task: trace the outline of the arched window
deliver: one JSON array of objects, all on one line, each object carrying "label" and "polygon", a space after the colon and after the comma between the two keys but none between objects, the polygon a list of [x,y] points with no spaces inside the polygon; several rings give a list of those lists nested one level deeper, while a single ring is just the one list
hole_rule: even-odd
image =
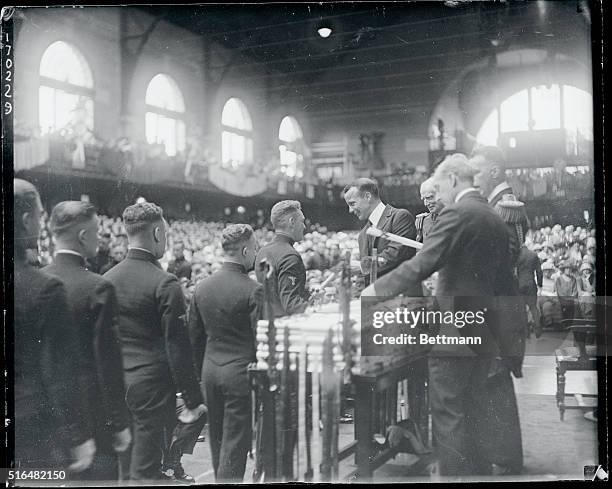
[{"label": "arched window", "polygon": [[577,155],[581,145],[593,143],[593,117],[592,96],[586,91],[567,85],[552,84],[535,86],[520,91],[509,97],[500,104],[499,108],[494,109],[485,120],[477,134],[477,143],[484,145],[497,145],[499,136],[503,133],[533,130],[565,129],[569,153]]},{"label": "arched window", "polygon": [[222,163],[236,168],[244,164],[253,162],[253,146],[252,131],[253,129],[251,119],[247,109],[243,102],[237,98],[230,98],[225,104],[222,113]]},{"label": "arched window", "polygon": [[182,94],[174,80],[165,74],[157,74],[150,82],[146,91],[145,101],[147,108],[145,119],[145,125],[147,142],[151,144],[164,144],[167,156],[172,156],[185,149],[185,124],[183,120],[185,107]]},{"label": "arched window", "polygon": [[39,123],[41,131],[44,134],[64,128],[77,118],[84,121],[90,130],[94,128],[93,78],[89,65],[78,49],[64,41],[58,41],[51,44],[43,54],[40,65],[39,108]]},{"label": "arched window", "polygon": [[290,116],[287,116],[282,119],[279,129],[279,145],[281,172],[290,177],[303,177],[303,171],[301,167],[303,160],[303,155],[300,150],[303,138],[303,134],[299,124],[295,118]]}]

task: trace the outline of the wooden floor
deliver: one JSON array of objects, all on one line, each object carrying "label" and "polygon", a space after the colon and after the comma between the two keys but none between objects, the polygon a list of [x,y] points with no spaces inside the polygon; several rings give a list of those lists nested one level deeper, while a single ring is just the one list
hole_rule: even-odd
[{"label": "wooden floor", "polygon": [[[584,418],[584,414],[581,410],[566,411],[565,420],[560,422],[555,399],[556,385],[554,350],[569,339],[561,332],[545,331],[541,338],[528,340],[522,379],[514,379],[519,407],[525,457],[525,474],[512,480],[582,479],[584,464],[595,464],[597,460],[597,424]],[[210,458],[208,440],[198,443],[193,455],[183,455],[183,464],[186,472],[194,476],[199,484],[215,482]],[[424,480],[411,475],[409,468],[416,460],[414,455],[400,454],[375,472],[374,482],[395,482]],[[567,377],[566,391],[587,394],[597,394],[597,372],[568,372]],[[340,446],[353,440],[353,424],[340,424]],[[354,469],[352,457],[340,464],[340,477]],[[253,469],[253,460],[248,460],[245,482],[250,482]],[[305,469],[303,462],[296,473],[303,474]],[[314,454],[314,460],[320,460],[319,454]]]}]

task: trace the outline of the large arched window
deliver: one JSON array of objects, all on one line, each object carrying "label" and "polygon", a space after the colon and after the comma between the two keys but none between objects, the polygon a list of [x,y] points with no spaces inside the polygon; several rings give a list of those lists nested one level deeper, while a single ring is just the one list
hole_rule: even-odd
[{"label": "large arched window", "polygon": [[485,120],[477,134],[477,143],[484,145],[497,145],[500,134],[514,132],[534,130],[565,129],[568,151],[570,155],[577,155],[582,144],[590,144],[593,140],[593,117],[592,96],[586,91],[567,85],[552,84],[535,86],[520,91],[509,97],[500,104],[498,108],[494,109]]},{"label": "large arched window", "polygon": [[236,168],[244,164],[253,162],[253,146],[252,131],[253,129],[251,119],[247,109],[243,102],[237,98],[230,98],[225,104],[222,113],[222,163]]},{"label": "large arched window", "polygon": [[64,128],[78,117],[74,114],[79,110],[78,119],[83,120],[90,130],[93,130],[94,123],[93,82],[93,77],[87,61],[77,48],[63,41],[58,41],[51,44],[43,54],[40,65],[39,108],[39,125],[43,134]]},{"label": "large arched window", "polygon": [[167,155],[172,156],[185,149],[185,124],[183,119],[185,110],[185,106],[181,92],[174,80],[165,74],[156,74],[147,87],[145,100],[147,108],[145,123],[147,142],[151,144],[164,144]]},{"label": "large arched window", "polygon": [[303,138],[303,134],[299,124],[295,118],[290,116],[287,116],[282,119],[279,129],[279,145],[281,172],[290,177],[303,177],[302,163],[303,161],[303,155],[300,150]]}]

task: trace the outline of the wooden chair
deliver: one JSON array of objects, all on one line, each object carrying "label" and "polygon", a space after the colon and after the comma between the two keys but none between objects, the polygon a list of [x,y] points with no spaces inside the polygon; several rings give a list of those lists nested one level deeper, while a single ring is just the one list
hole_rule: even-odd
[{"label": "wooden chair", "polygon": [[[555,351],[557,380],[557,386],[556,399],[560,414],[560,420],[563,421],[565,409],[588,409],[596,406],[596,401],[587,405],[584,398],[597,398],[597,395],[593,394],[565,393],[565,372],[570,371],[580,371],[597,370],[597,346],[594,341],[596,332],[596,326],[592,320],[570,319],[561,321],[565,330],[573,334],[574,342],[573,346],[559,348]],[[577,404],[566,405],[566,396],[573,396]]]}]

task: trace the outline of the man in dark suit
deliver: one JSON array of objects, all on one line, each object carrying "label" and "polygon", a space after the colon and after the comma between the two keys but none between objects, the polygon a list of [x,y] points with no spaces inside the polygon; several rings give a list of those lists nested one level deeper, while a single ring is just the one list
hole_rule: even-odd
[{"label": "man in dark suit", "polygon": [[[540,319],[540,315],[537,303],[537,296],[543,285],[543,272],[541,266],[540,260],[536,252],[529,249],[524,243],[520,250],[517,266],[519,292],[524,299],[531,313],[533,319],[536,338],[540,337],[542,333],[542,327]],[[527,329],[527,337],[531,334]]]},{"label": "man in dark suit", "polygon": [[[413,259],[408,260],[364,290],[362,296],[393,296],[419,283],[434,272],[439,271],[436,293],[441,303],[449,298],[455,311],[487,310],[486,324],[459,328],[461,336],[481,337],[481,345],[434,346],[429,359],[429,382],[434,438],[439,458],[441,476],[458,476],[490,473],[485,452],[487,448],[480,436],[481,424],[488,408],[481,399],[492,360],[499,356],[503,362],[511,365],[524,338],[523,331],[513,323],[500,320],[504,317],[502,309],[509,307],[508,296],[514,292],[508,244],[509,236],[505,224],[473,186],[474,170],[464,155],[457,154],[446,158],[436,170],[434,178],[438,187],[439,196],[446,205],[420,251]],[[449,326],[441,332],[453,333],[454,328]]]},{"label": "man in dark suit", "polygon": [[174,257],[168,264],[167,271],[177,276],[179,279],[184,278],[191,280],[192,271],[191,267],[191,263],[187,261],[184,255],[184,243],[181,241],[177,241],[173,247],[173,251]]},{"label": "man in dark suit", "polygon": [[98,249],[94,258],[88,261],[90,265],[89,269],[98,274],[102,274],[101,270],[110,260],[110,254],[111,234],[107,232],[103,232],[99,237],[98,244]]},{"label": "man in dark suit", "polygon": [[251,226],[244,224],[229,225],[223,232],[222,242],[225,258],[222,268],[210,277],[199,283],[192,298],[189,317],[190,331],[197,367],[201,367],[203,384],[209,415],[210,445],[216,482],[243,482],[247,455],[251,442],[251,401],[247,371],[248,363],[256,361],[256,326],[263,300],[262,286],[248,277],[247,273],[253,268],[257,251],[257,244]]},{"label": "man in dark suit", "polygon": [[8,430],[14,430],[15,441],[14,452],[15,469],[68,469],[66,462],[72,458],[71,471],[81,472],[91,466],[96,449],[87,421],[92,413],[88,412],[78,380],[80,357],[77,328],[69,309],[66,291],[61,281],[38,270],[27,263],[26,250],[36,249],[42,208],[37,190],[30,183],[20,179],[14,179],[14,361],[14,386],[7,386],[14,389],[14,423],[8,424]]},{"label": "man in dark suit", "polygon": [[154,204],[145,202],[127,207],[122,215],[130,245],[127,257],[103,276],[115,286],[119,305],[119,334],[121,343],[126,386],[126,400],[133,419],[133,435],[134,441],[131,455],[130,478],[141,483],[163,478],[161,470],[162,450],[165,432],[172,432],[176,424],[176,396],[179,392],[186,405],[182,418],[199,418],[205,410],[197,380],[185,317],[185,302],[177,277],[164,271],[158,261],[164,254],[166,246],[166,232],[167,226],[160,208]]},{"label": "man in dark suit", "polygon": [[275,230],[275,236],[272,242],[262,247],[257,254],[255,272],[259,282],[264,283],[264,273],[258,265],[265,259],[271,266],[273,283],[271,290],[273,309],[276,317],[304,312],[310,303],[311,295],[306,289],[306,269],[300,254],[293,248],[294,243],[302,240],[304,236],[305,225],[304,224],[305,218],[298,201],[286,200],[277,203],[272,207],[270,220]]},{"label": "man in dark suit", "polygon": [[375,181],[367,178],[360,178],[349,184],[344,189],[344,198],[349,208],[349,212],[355,214],[359,220],[365,223],[358,237],[362,271],[365,275],[366,284],[369,283],[369,271],[371,267],[372,250],[376,247],[378,259],[377,276],[381,277],[393,270],[402,262],[414,256],[416,250],[385,239],[372,237],[365,233],[370,226],[411,239],[416,239],[416,230],[414,217],[406,209],[397,209],[381,202],[378,187]]},{"label": "man in dark suit", "polygon": [[86,269],[86,260],[95,257],[98,244],[98,219],[94,206],[86,202],[74,201],[64,201],[55,206],[50,216],[50,227],[56,243],[55,262],[42,270],[64,282],[68,295],[68,301],[79,332],[79,349],[82,354],[82,363],[77,370],[85,393],[85,400],[92,415],[90,426],[96,442],[97,450],[93,466],[79,478],[95,481],[118,481],[117,452],[123,452],[128,449],[131,441],[129,414],[125,405],[125,390],[120,349],[116,329],[117,313],[117,302],[113,286],[101,276]]}]

